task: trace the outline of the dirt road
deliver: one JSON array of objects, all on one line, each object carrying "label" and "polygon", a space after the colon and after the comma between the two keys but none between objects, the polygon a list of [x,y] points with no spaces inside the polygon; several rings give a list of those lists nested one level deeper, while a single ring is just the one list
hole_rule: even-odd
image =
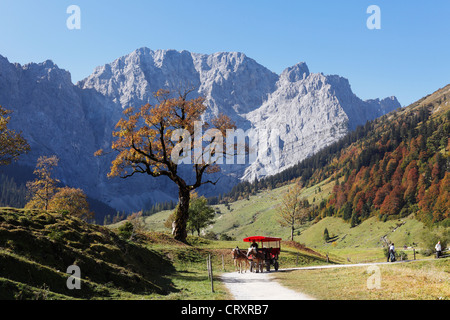
[{"label": "dirt road", "polygon": [[[314,298],[309,296],[284,287],[273,279],[272,280],[273,273],[253,273],[249,272],[242,274],[235,272],[231,273],[226,273],[221,276],[222,281],[233,296],[235,300],[314,300]],[[381,263],[365,263],[357,264],[335,265],[316,266],[284,269],[280,269],[280,272],[287,271],[338,268],[356,267],[378,265],[391,265],[401,263],[412,262],[414,261],[400,261],[392,263],[383,262]]]},{"label": "dirt road", "polygon": [[277,282],[271,279],[272,273],[253,273],[249,272],[241,274],[235,272],[233,273],[226,273],[221,276],[223,282],[233,296],[235,300],[313,300],[313,298],[301,293],[289,289],[284,287]]}]

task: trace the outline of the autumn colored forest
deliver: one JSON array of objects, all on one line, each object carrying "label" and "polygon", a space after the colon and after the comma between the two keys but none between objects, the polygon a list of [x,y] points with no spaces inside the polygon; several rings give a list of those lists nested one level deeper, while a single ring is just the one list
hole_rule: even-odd
[{"label": "autumn colored forest", "polygon": [[335,163],[339,165],[338,172],[335,176],[336,180],[332,195],[327,202],[325,210],[331,213],[338,213],[346,220],[352,220],[352,224],[356,224],[375,213],[379,215],[381,219],[386,219],[390,216],[406,216],[414,212],[417,219],[427,224],[440,222],[449,217],[450,209],[450,174],[448,166],[448,158],[450,126],[450,111],[444,116],[437,118],[432,118],[430,108],[424,107],[418,111],[409,113],[378,127],[375,133],[368,139],[342,153]]}]

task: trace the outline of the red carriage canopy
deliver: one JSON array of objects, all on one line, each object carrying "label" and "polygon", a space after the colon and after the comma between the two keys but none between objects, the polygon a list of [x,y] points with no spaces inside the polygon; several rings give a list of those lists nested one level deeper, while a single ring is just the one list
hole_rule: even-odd
[{"label": "red carriage canopy", "polygon": [[253,237],[249,237],[242,240],[245,242],[273,242],[280,241],[283,239],[281,238],[268,237],[260,236],[251,236]]}]

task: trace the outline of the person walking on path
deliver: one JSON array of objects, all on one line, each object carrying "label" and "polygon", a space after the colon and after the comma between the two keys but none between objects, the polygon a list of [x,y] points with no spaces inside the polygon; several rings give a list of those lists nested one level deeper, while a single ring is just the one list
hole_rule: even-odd
[{"label": "person walking on path", "polygon": [[441,244],[439,240],[435,247],[436,251],[436,258],[440,258],[442,250]]},{"label": "person walking on path", "polygon": [[390,259],[390,262],[394,262],[395,260],[395,250],[394,243],[392,243],[389,248],[388,253],[387,263],[388,262],[389,262]]}]

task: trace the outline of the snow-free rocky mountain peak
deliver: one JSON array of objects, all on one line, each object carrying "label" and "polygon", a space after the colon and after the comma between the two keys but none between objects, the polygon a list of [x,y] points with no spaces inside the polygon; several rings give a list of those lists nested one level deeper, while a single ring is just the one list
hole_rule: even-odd
[{"label": "snow-free rocky mountain peak", "polygon": [[95,150],[110,147],[112,139],[111,133],[125,108],[155,102],[153,95],[160,88],[176,89],[182,87],[194,86],[199,89],[190,96],[203,95],[208,106],[205,118],[224,113],[231,117],[241,129],[249,131],[251,137],[258,147],[258,153],[255,163],[243,165],[224,165],[219,185],[215,187],[206,187],[200,192],[211,195],[226,191],[241,179],[252,179],[274,174],[295,164],[341,138],[350,130],[401,106],[395,97],[363,101],[353,94],[348,80],[338,76],[310,72],[304,61],[288,68],[278,75],[242,53],[224,52],[207,55],[173,50],[153,50],[141,48],[104,66],[97,67],[91,75],[74,85],[69,72],[60,69],[51,61],[23,65],[11,63],[0,55],[0,105],[14,111],[10,127],[21,131],[32,147],[32,151],[21,159],[21,163],[34,167],[39,156],[56,154],[60,159],[57,175],[60,180],[71,186],[81,188],[89,195],[105,202],[119,210],[132,211],[147,207],[156,202],[176,200],[177,193],[174,185],[163,178],[155,179],[144,175],[127,180],[106,178],[114,154],[103,157],[93,157]]}]

